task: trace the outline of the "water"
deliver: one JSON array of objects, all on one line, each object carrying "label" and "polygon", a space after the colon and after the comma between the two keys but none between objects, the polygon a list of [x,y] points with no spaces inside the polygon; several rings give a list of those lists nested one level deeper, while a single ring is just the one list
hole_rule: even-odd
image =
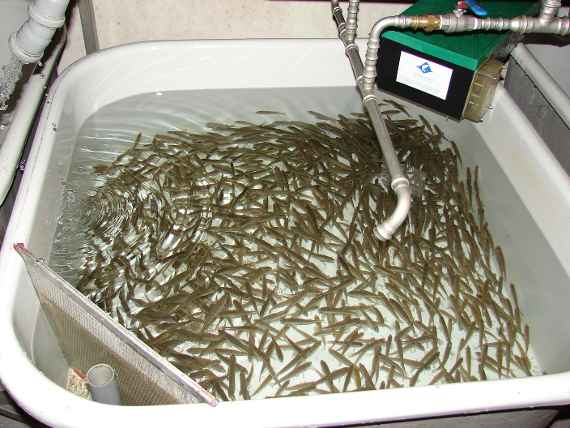
[{"label": "water", "polygon": [[[282,344],[283,360],[281,364],[275,344],[269,353],[276,353],[275,370],[286,370],[276,376],[282,379],[281,386],[271,380],[270,369],[262,363],[253,364],[250,357],[238,355],[233,363],[218,356],[229,368],[234,386],[227,386],[226,394],[234,390],[241,368],[251,364],[247,378],[253,392],[266,378],[271,383],[261,390],[261,396],[295,393],[304,387],[312,387],[319,392],[356,389],[367,386],[366,374],[373,373],[375,388],[471,379],[480,377],[475,368],[485,357],[477,353],[487,353],[490,360],[499,359],[503,352],[502,337],[513,334],[503,329],[503,323],[493,312],[491,307],[480,313],[496,340],[483,340],[459,318],[452,324],[453,312],[475,316],[471,307],[476,299],[485,299],[485,294],[473,294],[468,305],[454,299],[459,296],[453,276],[440,282],[440,294],[435,290],[433,300],[442,299],[438,315],[432,318],[432,310],[418,289],[410,292],[415,286],[399,286],[408,279],[398,270],[407,270],[403,259],[414,256],[413,251],[403,258],[400,252],[407,251],[406,237],[414,238],[417,218],[399,236],[400,244],[387,244],[384,255],[394,273],[382,276],[374,286],[388,297],[389,303],[375,303],[382,311],[384,322],[380,321],[361,307],[371,305],[367,287],[355,286],[339,297],[341,306],[357,308],[334,315],[322,313],[316,328],[310,322],[314,312],[293,310],[293,315],[303,320]],[[137,96],[103,108],[87,121],[80,133],[69,176],[64,210],[50,263],[71,282],[77,284],[79,266],[83,260],[76,256],[87,238],[80,222],[85,195],[92,194],[104,182],[92,172],[95,165],[108,165],[129,147],[138,132],[143,132],[142,145],[147,144],[155,133],[175,129],[206,130],[206,124],[211,121],[230,123],[236,120],[247,120],[260,124],[276,120],[254,112],[258,110],[275,110],[287,113],[287,119],[315,122],[315,117],[306,112],[313,110],[335,117],[339,111],[345,113],[357,110],[358,104],[350,103],[341,106],[329,100],[329,89],[322,88],[307,90],[267,91],[243,90],[153,94]],[[424,300],[424,304],[410,305],[413,320],[425,322],[428,328],[413,324],[390,302],[408,298]],[[243,347],[248,348],[248,335],[239,333],[239,328],[258,319],[255,314],[233,325],[223,322],[211,334],[219,333],[220,326],[244,341]],[[320,331],[352,317],[361,317],[363,322],[339,334],[319,335]],[[287,362],[300,353],[299,348],[307,351],[315,342],[309,339],[317,334],[324,342],[306,358],[287,368]],[[117,310],[119,301],[106,308],[134,330],[138,326],[123,312]],[[375,362],[374,352],[352,353],[354,347],[358,350],[372,343],[371,350],[384,351],[390,359]],[[284,385],[289,372],[310,361],[312,367],[286,380],[297,387],[289,390]],[[327,374],[323,361],[340,377],[331,383],[324,381],[314,386],[315,381]],[[426,203],[433,203],[429,198],[431,173],[429,165],[423,164],[428,194],[418,197]],[[274,277],[270,277],[276,284],[276,294],[282,302],[294,296],[294,292],[279,289],[279,281]],[[473,279],[491,275],[478,261],[471,268]],[[423,285],[436,281],[438,274],[429,274],[427,266],[420,266]],[[159,328],[138,332],[156,346]],[[404,114],[400,112],[392,125],[396,127],[399,119],[403,127],[422,125],[421,120],[412,125]],[[469,263],[469,258],[476,258],[465,241],[459,251],[469,256],[460,263]],[[331,348],[350,356],[352,365],[348,366],[333,352],[328,352]],[[497,277],[500,270],[495,255],[487,264]],[[192,344],[182,340],[169,353],[174,355]],[[413,165],[414,154],[401,150],[400,157]],[[448,247],[455,238],[431,236],[426,229],[425,236],[431,240],[447,239]],[[262,349],[263,339],[261,333],[255,333],[253,342]],[[530,352],[532,375],[541,372]],[[332,274],[331,266],[315,261],[324,273]],[[444,142],[445,156],[450,159],[452,146]],[[304,297],[296,302],[301,308],[312,300]],[[456,369],[458,364],[466,364],[468,375]],[[499,374],[487,369],[486,378],[496,378]],[[124,213],[132,213],[133,207],[125,205],[120,207]],[[523,347],[523,325],[521,321],[518,334]],[[502,290],[496,295],[507,300],[508,290]],[[161,301],[159,293],[148,298],[155,303]],[[355,210],[342,213],[348,222]],[[523,372],[511,366],[514,376],[522,376]],[[501,305],[515,307],[513,300],[507,304],[500,300]],[[276,320],[276,326],[283,327],[287,322]],[[365,224],[359,234],[366,239]],[[202,347],[198,355],[211,352]],[[418,370],[423,363],[429,365],[425,370]],[[435,337],[426,337],[433,333],[432,327],[436,327]],[[214,302],[221,304],[223,299],[215,297]],[[190,375],[199,376],[192,369],[188,369]],[[184,361],[178,360],[178,364],[184,370]],[[223,398],[225,392],[213,391]],[[458,219],[446,219],[446,225]],[[327,299],[327,308],[335,304]],[[445,167],[455,168],[453,161]],[[350,263],[358,263],[353,256]],[[338,271],[338,260],[333,264]],[[143,295],[135,293],[138,300]],[[432,186],[442,185],[433,181]]]},{"label": "water", "polygon": [[0,73],[0,111],[6,110],[8,107],[8,102],[15,89],[17,83],[22,75],[22,62],[14,56],[12,56],[9,63],[3,66]]}]

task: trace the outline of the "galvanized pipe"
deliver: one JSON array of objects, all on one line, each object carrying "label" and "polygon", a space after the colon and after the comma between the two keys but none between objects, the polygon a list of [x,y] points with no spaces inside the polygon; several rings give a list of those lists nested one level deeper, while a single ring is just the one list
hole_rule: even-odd
[{"label": "galvanized pipe", "polygon": [[357,22],[359,7],[359,0],[349,0],[349,3],[347,11],[347,17],[346,21],[347,23],[347,31],[346,35],[348,43],[354,42],[357,32]]},{"label": "galvanized pipe", "polygon": [[[409,182],[403,172],[393,146],[392,141],[385,123],[381,115],[376,95],[371,91],[365,91],[363,86],[364,68],[357,46],[354,42],[356,27],[356,15],[353,23],[354,27],[349,30],[337,0],[331,0],[331,8],[333,16],[338,28],[339,36],[345,47],[345,53],[349,59],[357,85],[362,95],[364,107],[367,111],[373,125],[382,154],[391,177],[391,186],[397,197],[397,204],[395,209],[388,218],[374,229],[375,236],[381,240],[389,240],[398,228],[407,218],[411,204],[411,192]],[[352,6],[357,8],[352,10],[358,12],[358,1],[351,1]],[[351,29],[354,33],[350,33]]]},{"label": "galvanized pipe", "polygon": [[540,16],[536,18],[522,16],[510,19],[502,18],[492,18],[482,19],[466,15],[458,16],[454,14],[438,15],[408,16],[401,15],[388,17],[378,20],[370,31],[364,65],[362,62],[354,41],[356,35],[359,0],[349,0],[348,21],[345,21],[338,0],[331,0],[332,13],[338,28],[340,38],[345,46],[345,52],[348,57],[365,106],[371,119],[384,157],[392,179],[391,185],[398,198],[397,207],[388,219],[374,230],[378,238],[383,240],[390,239],[395,230],[402,224],[409,212],[411,201],[411,194],[408,180],[403,174],[384,121],[377,106],[377,98],[374,91],[377,74],[376,70],[381,33],[388,28],[409,28],[426,32],[441,31],[448,33],[478,31],[511,31],[521,33],[543,33],[563,35],[570,34],[570,18],[555,18],[561,4],[561,0],[543,0]]},{"label": "galvanized pipe", "polygon": [[542,22],[548,23],[549,22],[556,17],[561,6],[561,0],[543,0],[542,3],[539,18]]}]

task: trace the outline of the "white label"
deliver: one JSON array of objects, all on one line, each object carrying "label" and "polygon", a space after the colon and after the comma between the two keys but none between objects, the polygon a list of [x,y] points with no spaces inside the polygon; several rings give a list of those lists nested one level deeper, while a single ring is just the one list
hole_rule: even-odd
[{"label": "white label", "polygon": [[444,100],[446,99],[453,70],[449,68],[423,58],[405,52],[401,52],[396,81],[437,97]]}]

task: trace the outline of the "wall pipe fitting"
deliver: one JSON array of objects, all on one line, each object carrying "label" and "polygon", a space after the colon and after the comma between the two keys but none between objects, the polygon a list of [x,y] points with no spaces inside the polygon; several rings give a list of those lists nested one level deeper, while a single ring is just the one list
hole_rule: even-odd
[{"label": "wall pipe fitting", "polygon": [[15,56],[24,64],[33,63],[39,61],[42,57],[45,49],[51,41],[55,32],[65,24],[65,12],[68,6],[69,0],[36,0],[29,8],[29,18],[17,31],[10,36],[9,41],[10,48]]},{"label": "wall pipe fitting", "polygon": [[346,32],[347,41],[350,43],[354,42],[357,32],[357,20],[359,8],[359,0],[349,0],[349,3],[347,11],[347,17],[346,21],[347,33]]},{"label": "wall pipe fitting", "polygon": [[[337,0],[331,0],[331,10],[338,29],[339,36],[345,47],[345,52],[351,65],[356,82],[362,96],[364,106],[367,111],[373,125],[381,151],[391,177],[391,187],[396,194],[397,200],[396,208],[386,220],[374,228],[374,233],[377,238],[383,241],[390,239],[398,228],[407,218],[411,204],[411,191],[408,179],[403,173],[384,120],[381,116],[377,98],[373,91],[366,91],[363,86],[364,68],[357,46],[354,42],[357,27],[356,16],[349,29]],[[358,12],[358,1],[351,0],[352,12]]]}]

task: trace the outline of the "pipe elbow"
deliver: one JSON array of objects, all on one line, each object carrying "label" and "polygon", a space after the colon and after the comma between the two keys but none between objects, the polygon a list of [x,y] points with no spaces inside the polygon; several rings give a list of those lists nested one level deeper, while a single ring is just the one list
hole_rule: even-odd
[{"label": "pipe elbow", "polygon": [[403,177],[399,177],[392,181],[391,186],[397,197],[397,204],[395,209],[389,218],[375,228],[374,233],[377,238],[382,241],[386,241],[392,238],[393,235],[406,219],[409,213],[411,206],[411,191],[409,181]]},{"label": "pipe elbow", "polygon": [[29,8],[29,19],[14,33],[9,37],[9,43],[12,53],[23,63],[33,63],[39,61],[43,55],[45,49],[51,41],[55,31],[65,23],[65,13],[69,0],[35,1]]}]

